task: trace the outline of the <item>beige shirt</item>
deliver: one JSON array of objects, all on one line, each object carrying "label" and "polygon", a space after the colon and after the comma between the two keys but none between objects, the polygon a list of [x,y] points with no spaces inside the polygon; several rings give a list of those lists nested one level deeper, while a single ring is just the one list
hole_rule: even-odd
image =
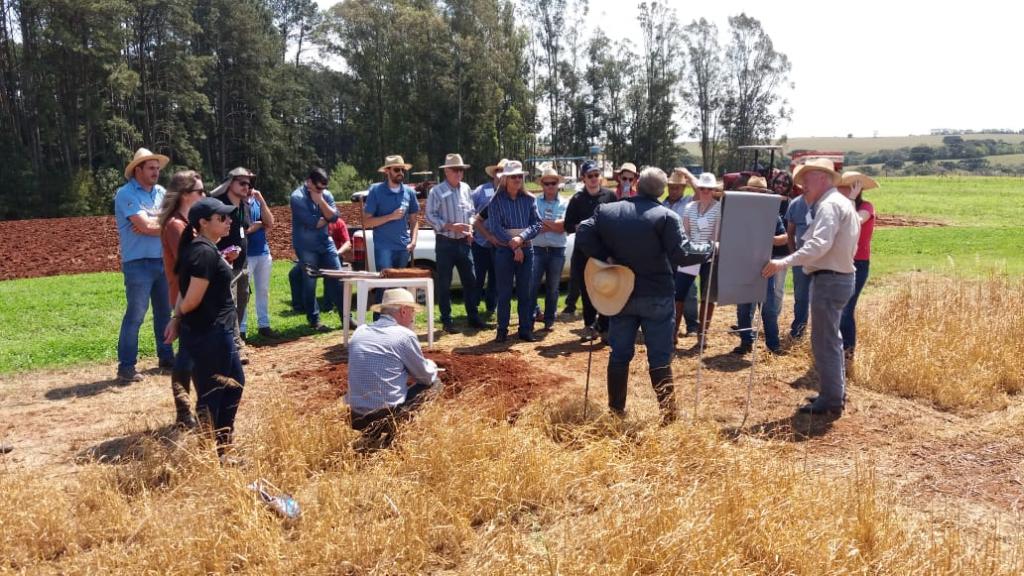
[{"label": "beige shirt", "polygon": [[855,269],[853,262],[860,231],[860,222],[853,203],[835,188],[831,188],[818,201],[813,208],[815,215],[812,223],[802,238],[804,243],[800,249],[780,261],[787,266],[803,266],[805,273],[809,274],[821,270],[830,270],[842,273],[853,273]]}]

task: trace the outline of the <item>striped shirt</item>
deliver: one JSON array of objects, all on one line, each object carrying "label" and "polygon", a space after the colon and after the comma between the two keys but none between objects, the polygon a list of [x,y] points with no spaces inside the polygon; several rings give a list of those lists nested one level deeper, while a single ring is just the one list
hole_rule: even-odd
[{"label": "striped shirt", "polygon": [[536,204],[536,198],[522,190],[513,200],[505,190],[500,190],[493,197],[487,208],[487,217],[486,224],[487,228],[501,243],[508,243],[512,237],[508,230],[523,230],[518,235],[525,241],[531,240],[539,233],[541,226],[540,216]]},{"label": "striped shirt", "polygon": [[[476,214],[479,214],[487,206],[494,194],[495,190],[494,186],[492,182],[488,182],[479,186],[473,191],[471,196]],[[484,247],[490,247],[490,243],[488,242],[483,234],[476,234],[473,241],[478,245]]]},{"label": "striped shirt", "polygon": [[382,314],[377,321],[358,327],[352,336],[348,351],[348,392],[346,398],[354,414],[364,415],[378,410],[397,406],[405,402],[410,375],[417,383],[430,384],[437,376],[437,368],[434,362],[424,357],[415,333],[397,323],[390,315]]},{"label": "striped shirt", "polygon": [[460,183],[458,188],[453,188],[446,180],[431,189],[426,204],[426,219],[438,234],[454,239],[464,239],[468,234],[445,230],[444,225],[457,223],[466,224],[471,224],[475,211],[468,184]]},{"label": "striped shirt", "polygon": [[692,243],[707,243],[716,240],[721,213],[721,202],[715,201],[704,214],[700,212],[700,203],[692,200],[686,207],[683,220],[685,233]]}]

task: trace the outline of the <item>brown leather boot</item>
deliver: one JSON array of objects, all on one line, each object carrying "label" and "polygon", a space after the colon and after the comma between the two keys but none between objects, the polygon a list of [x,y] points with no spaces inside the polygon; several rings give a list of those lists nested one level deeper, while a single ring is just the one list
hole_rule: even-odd
[{"label": "brown leather boot", "polygon": [[673,422],[677,419],[677,411],[674,392],[674,385],[672,371],[670,366],[649,369],[649,373],[653,387],[657,397],[661,414],[661,425],[667,425]]},{"label": "brown leather boot", "polygon": [[191,375],[191,371],[173,371],[171,377],[172,390],[176,411],[176,419],[175,423],[188,430],[192,430],[196,428],[198,424],[195,417],[192,412],[191,407],[190,387]]}]

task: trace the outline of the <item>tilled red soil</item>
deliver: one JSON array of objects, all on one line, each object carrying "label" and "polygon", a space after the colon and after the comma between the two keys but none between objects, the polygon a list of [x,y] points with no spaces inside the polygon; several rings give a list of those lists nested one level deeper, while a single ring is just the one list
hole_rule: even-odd
[{"label": "tilled red soil", "polygon": [[[79,217],[6,221],[0,221],[0,281],[13,279],[96,272],[120,271],[120,256],[117,230],[114,216]],[[275,228],[268,234],[272,252],[277,260],[294,258],[291,242],[291,209],[285,205],[271,208],[275,218]],[[341,215],[351,229],[361,227],[360,204],[345,202],[337,204]]]}]

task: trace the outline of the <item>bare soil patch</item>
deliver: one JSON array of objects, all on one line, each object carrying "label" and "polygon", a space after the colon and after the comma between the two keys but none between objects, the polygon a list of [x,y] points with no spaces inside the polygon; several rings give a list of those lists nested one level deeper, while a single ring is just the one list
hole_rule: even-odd
[{"label": "bare soil patch", "polygon": [[950,224],[939,220],[888,214],[876,214],[876,227],[944,227]]}]

